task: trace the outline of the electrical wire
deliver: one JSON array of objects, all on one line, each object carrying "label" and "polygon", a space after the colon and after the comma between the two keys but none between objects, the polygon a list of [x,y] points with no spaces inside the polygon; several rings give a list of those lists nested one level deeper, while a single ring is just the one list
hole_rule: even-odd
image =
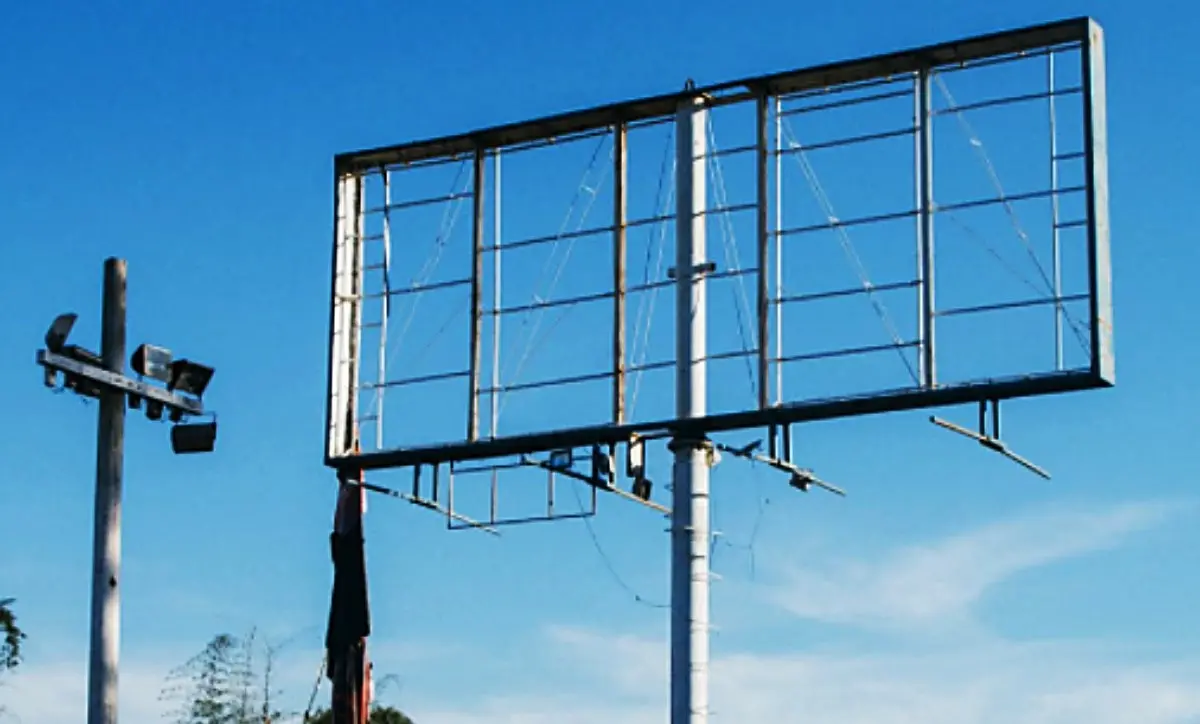
[{"label": "electrical wire", "polygon": [[[642,597],[617,571],[611,559],[600,542],[589,518],[585,516],[581,518],[592,544],[613,581],[623,590],[633,598],[634,602],[647,607],[657,609],[664,609],[669,608],[669,604],[655,602]],[[573,480],[569,487],[576,502],[580,513],[586,512],[576,484]]]}]

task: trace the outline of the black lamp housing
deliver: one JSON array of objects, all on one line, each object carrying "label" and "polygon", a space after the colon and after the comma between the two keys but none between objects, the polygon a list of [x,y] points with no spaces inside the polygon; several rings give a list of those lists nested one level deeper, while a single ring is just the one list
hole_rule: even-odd
[{"label": "black lamp housing", "polygon": [[217,432],[217,424],[215,420],[209,422],[199,423],[184,423],[173,425],[171,432],[171,442],[174,453],[179,454],[205,453],[212,452],[215,448],[215,443]]}]

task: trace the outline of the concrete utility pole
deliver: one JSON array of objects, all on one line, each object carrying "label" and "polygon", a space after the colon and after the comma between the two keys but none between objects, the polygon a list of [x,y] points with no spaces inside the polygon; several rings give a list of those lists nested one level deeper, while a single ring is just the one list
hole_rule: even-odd
[{"label": "concrete utility pole", "polygon": [[[702,436],[677,436],[670,442],[674,454],[671,541],[671,724],[704,724],[708,717],[709,607],[709,541],[710,537],[709,476],[710,447]],[[700,97],[683,102],[677,113],[676,310],[676,386],[677,416],[680,420],[702,418],[706,415],[706,274],[708,270],[705,247],[707,111]]]},{"label": "concrete utility pole", "polygon": [[[121,507],[126,396],[120,389],[108,388],[100,392],[97,451],[92,578],[88,712],[88,724],[117,724],[120,609]],[[103,310],[101,357],[104,369],[119,375],[123,373],[126,355],[126,261],[109,257],[104,267]]]},{"label": "concrete utility pole", "polygon": [[[137,380],[126,376],[126,261],[110,257],[104,264],[101,346],[100,355],[67,341],[78,315],[73,313],[59,314],[46,333],[46,348],[38,351],[36,362],[44,368],[44,384],[55,389],[62,379],[62,388],[99,400],[90,612],[90,647],[88,673],[88,724],[116,724],[118,707],[118,673],[120,626],[121,509],[126,406],[145,409],[148,419],[160,420],[165,411],[174,425],[171,431],[172,449],[178,454],[211,452],[215,446],[216,422],[184,424],[186,418],[206,414],[201,399],[215,370],[190,359],[175,360],[166,348],[142,344],[133,355],[132,364]],[[165,383],[165,389],[147,383],[147,379]]]}]

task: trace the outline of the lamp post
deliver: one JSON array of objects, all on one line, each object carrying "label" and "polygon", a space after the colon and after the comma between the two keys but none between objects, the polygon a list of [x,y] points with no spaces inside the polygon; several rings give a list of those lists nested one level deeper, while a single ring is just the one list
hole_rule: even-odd
[{"label": "lamp post", "polygon": [[[184,424],[186,418],[205,414],[201,398],[214,369],[188,360],[174,361],[167,350],[149,345],[139,347],[131,362],[138,379],[125,375],[126,335],[126,261],[111,257],[105,261],[100,355],[66,341],[78,316],[71,312],[55,318],[45,337],[45,349],[38,350],[36,362],[43,367],[45,386],[65,388],[79,395],[99,399],[91,603],[88,711],[87,724],[116,724],[118,695],[120,535],[125,406],[138,409],[144,405],[148,418],[159,419],[165,409],[174,425],[171,436],[176,453],[209,452],[215,447],[216,423]],[[149,384],[144,378],[164,382],[165,388]]]}]

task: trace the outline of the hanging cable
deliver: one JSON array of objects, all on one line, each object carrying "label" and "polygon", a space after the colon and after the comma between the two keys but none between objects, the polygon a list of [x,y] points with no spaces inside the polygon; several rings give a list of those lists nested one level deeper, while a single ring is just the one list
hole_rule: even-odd
[{"label": "hanging cable", "polygon": [[[652,608],[659,609],[669,608],[669,604],[660,603],[648,600],[643,597],[633,589],[617,571],[611,559],[602,546],[589,518],[585,516],[580,518],[583,522],[590,539],[604,566],[615,583],[634,599],[636,603]],[[580,513],[586,512],[582,500],[579,495],[576,482],[572,482],[569,487],[576,502]]]},{"label": "hanging cable", "polygon": [[[587,182],[608,136],[602,136],[598,143],[578,187],[547,259],[539,275],[543,276],[557,252],[562,236],[566,234],[576,205],[581,195],[586,192],[590,197],[580,215],[575,231],[582,229],[588,215],[597,198],[599,190],[606,179],[611,164],[607,164],[594,186],[589,186]],[[539,307],[525,313],[517,334],[526,328],[532,315],[536,315],[536,321],[527,336],[525,349],[519,357],[514,370],[507,378],[510,384],[518,380],[525,364],[539,344],[537,334],[545,315],[546,307]],[[550,299],[562,275],[578,237],[576,236],[569,239],[564,253],[552,278],[545,295],[533,294],[534,303]],[[497,417],[503,412],[508,396],[500,391],[500,400]],[[575,302],[567,305],[564,314],[579,303]]]},{"label": "hanging cable", "polygon": [[[463,180],[463,188],[455,200],[444,206],[441,224],[430,256],[417,274],[413,278],[410,289],[418,289],[426,284],[435,271],[442,257],[465,202],[466,186],[472,182],[471,177]],[[413,303],[389,354],[389,358],[400,351],[406,334],[415,318],[418,306],[423,294],[414,294]],[[466,162],[460,164],[453,183],[452,194],[458,187],[458,181],[464,174]]]},{"label": "hanging cable", "polygon": [[[728,196],[725,186],[713,124],[711,120],[707,125],[710,148],[710,172],[714,186],[714,195],[717,206],[725,210],[719,216],[722,227],[722,238],[727,264],[733,273],[740,272],[741,268],[734,229],[729,210]],[[733,292],[735,307],[735,314],[742,344],[742,351],[747,353],[743,358],[746,366],[747,376],[752,400],[757,400],[757,382],[750,353],[753,349],[746,321],[751,315],[750,305],[745,286],[745,277],[738,274]]]},{"label": "hanging cable", "polygon": [[[656,302],[660,286],[654,286],[647,295],[640,298],[635,326],[631,360],[636,369],[633,375],[633,388],[630,395],[629,416],[634,416],[645,370],[643,368],[648,354],[650,334]],[[656,192],[655,207],[657,216],[665,217],[674,199],[675,188],[674,179],[677,163],[670,152],[673,145],[673,128],[668,131]],[[648,228],[646,260],[643,270],[643,288],[649,283],[651,278],[657,280],[662,278],[665,259],[665,244],[667,224],[665,220]],[[653,250],[657,251],[652,277],[649,262]],[[670,162],[670,171],[668,175],[668,162]],[[664,187],[667,193],[663,197]]]},{"label": "hanging cable", "polygon": [[[469,177],[463,183],[463,188],[456,199],[444,205],[438,232],[435,238],[433,248],[422,267],[412,278],[409,289],[418,289],[429,281],[430,276],[435,272],[462,209],[467,185],[472,181]],[[423,294],[416,293],[406,319],[399,333],[390,341],[386,367],[390,367],[403,345],[405,337],[416,315],[416,310]],[[467,168],[464,160],[459,165],[451,184],[451,195],[455,194],[459,188],[459,182]],[[366,415],[370,416],[377,413],[379,394],[371,396]],[[383,315],[390,316],[390,297],[384,296]],[[385,294],[390,293],[390,283],[385,281]],[[384,368],[385,379],[378,380],[380,384],[385,383],[388,369]],[[426,346],[425,350],[429,349],[436,340],[436,336]]]},{"label": "hanging cable", "polygon": [[806,152],[791,129],[790,122],[785,118],[782,125],[789,145],[795,152],[791,154],[796,160],[805,176],[810,188],[823,211],[830,226],[834,229],[844,253],[857,274],[871,304],[884,327],[891,337],[895,348],[913,381],[919,385],[919,376],[905,351],[903,342],[886,308],[878,298],[864,263],[854,247],[845,228],[840,224],[832,204],[807,156]]},{"label": "hanging cable", "polygon": [[[1045,291],[1053,297],[1056,293],[1054,285],[1036,253],[1028,234],[1023,228],[1016,211],[1006,194],[997,172],[985,145],[960,108],[941,75],[935,73],[934,78],[943,96],[954,113],[962,130],[968,139],[997,193],[1007,216],[1018,238],[1021,242],[1046,287]],[[1072,318],[1066,308],[1061,308],[1079,343],[1085,351],[1090,350],[1090,345],[1082,331]],[[1051,190],[1056,193],[1056,189]]]}]

